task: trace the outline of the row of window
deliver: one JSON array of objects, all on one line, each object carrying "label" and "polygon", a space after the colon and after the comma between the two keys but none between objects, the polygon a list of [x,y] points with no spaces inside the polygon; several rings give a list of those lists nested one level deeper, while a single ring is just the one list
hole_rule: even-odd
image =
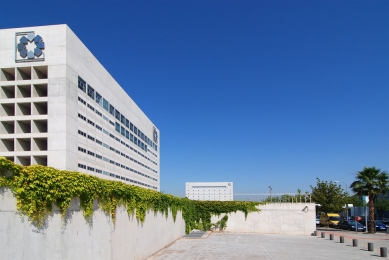
[{"label": "row of window", "polygon": [[[147,152],[148,151],[147,146],[147,145],[140,140],[127,130],[126,130],[124,126],[121,126],[121,124],[117,122],[113,122],[106,117],[104,117],[105,120],[109,122],[112,126],[114,126],[116,131],[125,137],[130,140],[143,150]],[[138,137],[141,137],[143,141],[145,139],[145,135],[138,129],[132,125],[129,121],[124,118],[126,125],[129,123],[132,130],[133,131],[135,130],[138,135]],[[102,114],[92,106],[88,103],[87,102],[87,107],[93,111],[96,111],[97,114],[101,116]],[[82,103],[85,105],[83,102]]]},{"label": "row of window", "polygon": [[[158,151],[158,146],[149,138],[134,125],[121,113],[111,104],[96,91],[80,77],[78,77],[78,87],[91,98],[96,101],[97,105],[98,104],[110,114],[114,117],[120,122],[132,131],[142,140],[152,147],[157,151]],[[94,108],[88,104],[88,107],[93,110],[94,110]]]},{"label": "row of window", "polygon": [[[96,139],[93,137],[80,130],[78,130],[78,133],[83,136],[86,137],[91,140],[94,141],[100,145],[101,145],[106,148],[134,162],[155,173],[159,173],[157,171],[152,168],[133,158],[109,145],[100,141],[101,140]],[[133,170],[134,172],[151,179],[156,180],[158,180],[141,172],[135,171],[137,170]]]},{"label": "row of window", "polygon": [[[106,130],[101,127],[88,119],[86,119],[86,117],[79,113],[78,116],[80,118],[87,122],[93,126],[94,126],[99,130],[108,135],[112,138],[124,145],[132,150],[133,150],[139,154],[146,159],[152,162],[156,165],[158,164],[152,160],[146,156],[145,156],[141,153],[137,151],[118,138],[111,134]],[[151,170],[156,173],[158,172],[155,170],[142,164],[141,165]],[[88,135],[88,139],[95,141],[95,138],[91,137],[93,136]]]},{"label": "row of window", "polygon": [[[120,167],[127,170],[131,171],[140,175],[147,178],[151,179],[155,181],[157,181],[159,180],[151,176],[141,173],[136,170],[124,165],[114,161],[106,157],[104,157],[100,155],[85,149],[86,148],[78,147],[78,150],[82,152],[92,156],[110,163]],[[120,154],[121,153],[116,150],[116,152]],[[124,156],[123,152],[121,155]],[[128,158],[128,156],[125,157]]]},{"label": "row of window", "polygon": [[[110,133],[105,129],[104,129],[100,126],[96,124],[92,121],[88,119],[84,116],[82,114],[78,113],[78,117],[87,122],[93,126],[94,126],[100,131],[101,131],[122,144],[128,148],[129,148],[132,150],[133,150],[144,158],[157,165],[157,163],[153,160],[142,153],[137,151],[137,150],[132,148],[127,144],[118,138],[114,135]],[[135,144],[139,146],[139,140],[127,131],[125,134],[127,139],[128,139],[131,141]],[[129,138],[127,137],[128,135],[129,137]]]},{"label": "row of window", "polygon": [[99,169],[95,169],[94,167],[87,166],[83,164],[79,163],[78,162],[78,167],[84,169],[106,175],[112,177],[122,180],[132,183],[137,184],[150,188],[157,190],[157,187],[137,181],[131,179],[126,177],[121,176],[116,174],[110,173],[106,171],[103,171]]}]

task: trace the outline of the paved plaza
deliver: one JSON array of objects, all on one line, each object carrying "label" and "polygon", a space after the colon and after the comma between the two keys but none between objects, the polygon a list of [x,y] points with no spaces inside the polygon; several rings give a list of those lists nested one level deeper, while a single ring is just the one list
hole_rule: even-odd
[{"label": "paved plaza", "polygon": [[[215,232],[206,234],[201,238],[197,236],[183,237],[164,249],[147,259],[152,260],[178,260],[182,259],[186,260],[231,259],[254,259],[259,260],[263,259],[282,260],[295,259],[299,260],[326,259],[334,259],[338,260],[343,259],[352,260],[380,259],[380,247],[385,247],[389,248],[389,235],[385,234],[366,234],[335,230],[317,230],[317,236],[300,236],[268,234],[238,233],[219,233]],[[367,243],[374,243],[374,251],[368,251]],[[358,239],[358,247],[353,247],[353,239]],[[340,243],[340,236],[344,236],[344,243]],[[321,232],[325,232],[325,238],[321,238]],[[330,240],[330,234],[334,234],[334,240]]]}]

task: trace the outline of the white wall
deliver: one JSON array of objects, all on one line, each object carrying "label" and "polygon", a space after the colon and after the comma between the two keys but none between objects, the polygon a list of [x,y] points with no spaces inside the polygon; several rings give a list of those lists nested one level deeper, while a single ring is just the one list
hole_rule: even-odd
[{"label": "white wall", "polygon": [[144,259],[173,242],[185,234],[185,223],[180,212],[177,215],[176,222],[174,222],[171,213],[167,219],[160,212],[155,216],[151,210],[147,215],[144,224],[138,223],[135,217],[129,218],[126,211],[121,207],[117,212],[117,219],[115,227],[108,216],[98,209],[94,212],[92,225],[87,224],[78,205],[79,199],[74,199],[69,210],[66,224],[62,221],[58,210],[54,210],[48,218],[47,225],[39,229],[31,224],[25,217],[21,217],[16,210],[16,200],[8,189],[0,187],[0,259],[36,259],[42,260],[67,259],[71,260],[78,259],[88,260]]},{"label": "white wall", "polygon": [[[225,230],[227,232],[245,232],[252,233],[275,234],[311,235],[316,230],[315,213],[315,203],[273,203],[269,204],[257,206],[261,211],[257,213],[249,213],[247,219],[245,219],[244,213],[239,211],[235,213],[228,214],[228,219],[227,226]],[[215,223],[226,214],[221,214],[220,217],[213,216],[212,223]]]}]

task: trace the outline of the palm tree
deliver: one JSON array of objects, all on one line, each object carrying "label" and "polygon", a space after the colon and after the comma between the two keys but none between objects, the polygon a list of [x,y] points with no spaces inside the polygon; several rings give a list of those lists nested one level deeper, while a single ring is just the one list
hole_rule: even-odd
[{"label": "palm tree", "polygon": [[381,194],[385,194],[385,192],[389,190],[389,176],[387,172],[380,169],[376,169],[375,167],[364,167],[364,169],[356,174],[356,179],[350,186],[353,192],[360,196],[368,196],[369,200],[369,216],[370,220],[369,225],[369,233],[374,233],[375,228],[374,217],[374,201],[377,195]]}]

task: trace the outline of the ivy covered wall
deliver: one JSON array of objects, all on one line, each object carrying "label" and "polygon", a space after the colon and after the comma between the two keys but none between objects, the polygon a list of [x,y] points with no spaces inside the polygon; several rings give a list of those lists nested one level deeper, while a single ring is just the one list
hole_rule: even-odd
[{"label": "ivy covered wall", "polygon": [[[17,210],[26,215],[31,222],[38,226],[42,225],[46,217],[52,210],[53,205],[58,205],[63,219],[72,199],[78,197],[83,214],[86,219],[91,218],[93,214],[93,202],[97,201],[100,208],[109,215],[115,224],[116,218],[116,213],[118,206],[124,206],[129,216],[135,215],[137,220],[142,223],[145,221],[146,211],[153,210],[155,214],[159,212],[167,217],[170,212],[175,220],[178,211],[181,211],[185,222],[187,233],[196,228],[205,230],[209,230],[213,225],[211,221],[212,215],[218,215],[240,211],[244,213],[245,217],[251,212],[257,212],[259,203],[255,202],[225,201],[194,201],[127,184],[117,181],[106,180],[90,175],[37,165],[25,166],[18,165],[0,156],[0,187],[9,187],[16,198],[17,204]],[[219,223],[223,228],[226,224],[226,217],[224,222]]]}]

